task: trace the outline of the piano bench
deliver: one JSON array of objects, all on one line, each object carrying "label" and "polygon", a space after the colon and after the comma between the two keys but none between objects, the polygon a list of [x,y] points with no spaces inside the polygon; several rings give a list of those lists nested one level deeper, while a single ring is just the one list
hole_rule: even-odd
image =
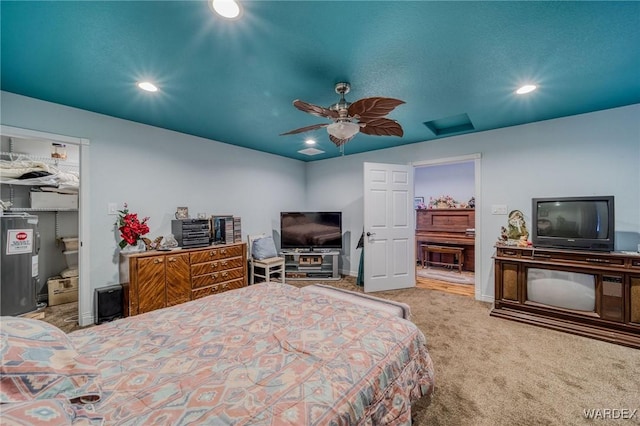
[{"label": "piano bench", "polygon": [[[424,268],[430,264],[440,266],[452,267],[457,267],[460,273],[462,272],[464,247],[446,246],[441,246],[424,244],[421,246],[422,254],[422,267]],[[453,263],[435,261],[431,261],[430,257],[431,253],[448,254],[453,254]]]}]

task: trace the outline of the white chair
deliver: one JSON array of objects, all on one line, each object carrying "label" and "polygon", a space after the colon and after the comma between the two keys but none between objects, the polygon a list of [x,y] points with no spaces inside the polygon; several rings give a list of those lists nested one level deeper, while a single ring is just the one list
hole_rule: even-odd
[{"label": "white chair", "polygon": [[276,274],[280,274],[280,282],[285,283],[285,257],[279,257],[272,237],[268,237],[264,234],[258,235],[248,235],[248,259],[250,267],[250,284],[255,284],[255,277],[263,278],[267,282],[271,282],[271,277]]}]

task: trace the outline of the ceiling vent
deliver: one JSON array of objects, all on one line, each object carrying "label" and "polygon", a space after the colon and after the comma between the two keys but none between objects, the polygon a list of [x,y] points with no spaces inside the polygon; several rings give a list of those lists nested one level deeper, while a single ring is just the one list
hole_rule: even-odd
[{"label": "ceiling vent", "polygon": [[423,124],[437,136],[451,135],[452,134],[468,132],[475,130],[475,128],[471,122],[467,114],[461,114],[444,118],[425,122]]},{"label": "ceiling vent", "polygon": [[319,154],[326,152],[315,148],[305,148],[307,149],[299,150],[298,153],[299,153],[311,156]]}]

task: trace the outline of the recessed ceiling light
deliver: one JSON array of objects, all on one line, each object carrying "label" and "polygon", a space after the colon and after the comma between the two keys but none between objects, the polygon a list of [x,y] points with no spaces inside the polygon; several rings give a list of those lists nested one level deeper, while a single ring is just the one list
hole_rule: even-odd
[{"label": "recessed ceiling light", "polygon": [[142,81],[144,82],[140,82],[137,84],[140,89],[150,92],[154,92],[158,91],[158,89],[155,85],[150,82],[146,81]]},{"label": "recessed ceiling light", "polygon": [[536,85],[528,84],[529,85],[524,85],[522,86],[518,89],[516,91],[517,94],[526,94],[531,92],[537,89],[537,87]]},{"label": "recessed ceiling light", "polygon": [[304,142],[308,145],[315,145],[316,143],[316,141],[312,139],[308,139]]},{"label": "recessed ceiling light", "polygon": [[234,0],[211,0],[212,9],[221,16],[231,19],[236,18],[240,15],[240,7],[238,2]]}]

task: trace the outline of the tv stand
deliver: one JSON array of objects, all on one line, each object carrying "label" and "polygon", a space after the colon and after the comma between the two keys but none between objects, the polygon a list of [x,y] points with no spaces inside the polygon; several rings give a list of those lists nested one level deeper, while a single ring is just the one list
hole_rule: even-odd
[{"label": "tv stand", "polygon": [[[616,252],[600,252],[496,245],[495,266],[495,303],[490,315],[504,318],[636,348],[640,348],[640,254]],[[570,279],[547,280],[539,287],[535,288],[536,278],[549,272],[561,276],[568,276],[572,273],[586,277],[593,283],[593,309],[572,309],[568,306],[557,306],[539,299],[540,291],[546,288],[548,292],[573,291],[575,282]],[[565,304],[569,305],[583,296],[578,294],[574,296],[563,296],[559,305]]]},{"label": "tv stand", "polygon": [[280,253],[285,259],[285,274],[286,280],[339,280],[338,263],[340,252],[339,250],[307,250],[285,250]]}]

